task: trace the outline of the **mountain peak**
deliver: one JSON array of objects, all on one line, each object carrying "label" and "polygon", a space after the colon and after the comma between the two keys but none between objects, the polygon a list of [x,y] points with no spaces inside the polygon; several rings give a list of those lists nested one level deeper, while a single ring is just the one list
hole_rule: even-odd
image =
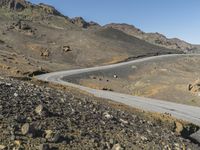
[{"label": "mountain peak", "polygon": [[70,19],[70,22],[77,25],[78,26],[84,28],[92,27],[93,26],[98,26],[96,27],[101,26],[95,22],[91,22],[93,21],[89,22],[85,21],[82,17],[77,17]]},{"label": "mountain peak", "polygon": [[64,16],[57,10],[56,9],[56,8],[50,5],[44,4],[45,3],[40,3],[38,6],[42,8],[46,13],[60,16]]}]

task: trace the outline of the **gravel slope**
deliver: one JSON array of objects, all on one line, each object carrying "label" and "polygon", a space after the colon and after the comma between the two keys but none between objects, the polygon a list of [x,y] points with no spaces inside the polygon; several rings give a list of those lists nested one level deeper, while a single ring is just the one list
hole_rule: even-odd
[{"label": "gravel slope", "polygon": [[81,94],[74,95],[69,91],[64,91],[49,87],[36,85],[29,82],[21,81],[13,79],[0,78],[0,106],[1,111],[0,120],[0,148],[9,149],[31,149],[99,149],[151,149],[199,149],[200,147],[181,137],[174,132],[174,125],[160,120],[152,119],[148,119],[142,114],[136,111],[128,112],[112,106],[103,100],[103,102],[96,100],[92,97]]}]

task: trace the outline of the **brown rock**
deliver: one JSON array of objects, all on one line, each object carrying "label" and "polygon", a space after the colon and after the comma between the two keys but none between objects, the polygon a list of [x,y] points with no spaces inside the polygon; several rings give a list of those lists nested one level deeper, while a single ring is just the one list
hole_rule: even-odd
[{"label": "brown rock", "polygon": [[15,145],[20,146],[21,145],[21,141],[17,140],[14,141]]},{"label": "brown rock", "polygon": [[188,90],[193,93],[197,93],[200,92],[200,79],[197,80],[191,84],[188,85]]},{"label": "brown rock", "polygon": [[177,134],[181,134],[181,133],[183,130],[184,129],[182,124],[179,122],[175,122],[175,131]]},{"label": "brown rock", "polygon": [[6,146],[2,145],[0,145],[0,150],[5,150],[6,148]]},{"label": "brown rock", "polygon": [[67,52],[72,51],[70,47],[71,46],[63,46],[62,48],[63,52]]},{"label": "brown rock", "polygon": [[49,50],[45,50],[44,52],[41,52],[40,56],[47,57],[49,57],[50,53]]}]

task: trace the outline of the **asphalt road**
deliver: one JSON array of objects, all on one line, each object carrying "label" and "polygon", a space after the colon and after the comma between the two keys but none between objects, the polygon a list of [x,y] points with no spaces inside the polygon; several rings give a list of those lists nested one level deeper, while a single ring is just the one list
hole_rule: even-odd
[{"label": "asphalt road", "polygon": [[[164,101],[160,100],[138,97],[130,95],[113,92],[98,90],[71,83],[64,81],[63,78],[64,78],[79,74],[83,74],[89,72],[100,70],[109,69],[128,65],[136,63],[148,61],[149,60],[160,59],[168,57],[182,57],[186,55],[184,54],[172,54],[168,55],[164,55],[145,58],[128,62],[124,62],[122,63],[105,66],[101,66],[97,67],[81,69],[65,71],[50,73],[38,76],[36,76],[37,79],[54,83],[63,84],[61,85],[71,86],[87,92],[94,95],[94,96],[106,99],[109,99],[116,102],[122,103],[129,106],[147,111],[154,112],[171,114],[172,116],[182,120],[190,122],[200,126],[200,107],[191,106],[187,105],[169,102]],[[187,54],[187,56],[195,56],[199,54],[197,54]]]}]

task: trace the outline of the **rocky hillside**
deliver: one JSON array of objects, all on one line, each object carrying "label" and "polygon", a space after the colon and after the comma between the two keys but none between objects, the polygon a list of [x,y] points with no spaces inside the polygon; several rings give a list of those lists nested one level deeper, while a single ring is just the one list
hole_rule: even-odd
[{"label": "rocky hillside", "polygon": [[181,137],[182,130],[186,134],[189,129],[194,132],[196,127],[186,125],[185,128],[182,123],[169,120],[163,116],[161,118],[163,119],[155,118],[142,112],[109,102],[89,96],[77,93],[72,89],[63,90],[54,88],[44,84],[42,86],[36,83],[33,83],[0,77],[0,150],[14,149],[27,150],[27,149],[36,150],[44,150],[89,149],[110,149],[114,150],[135,149],[188,149],[196,150],[200,147],[187,139]]},{"label": "rocky hillside", "polygon": [[185,52],[189,52],[196,48],[195,47],[195,46],[184,41],[176,38],[170,39],[167,38],[163,35],[159,33],[146,33],[144,32],[132,25],[124,24],[117,24],[113,23],[105,26],[105,27],[109,27],[122,31],[125,33],[138,38],[142,40],[144,40],[152,44],[153,44],[167,48],[172,49],[177,49]]},{"label": "rocky hillside", "polygon": [[125,33],[119,30],[108,27],[102,27],[96,23],[85,21],[82,17],[70,18],[63,15],[53,7],[45,4],[40,4],[38,5],[32,4],[24,0],[0,0],[0,53],[0,67],[2,71],[8,74],[27,75],[35,71],[40,72],[54,71],[73,68],[79,68],[100,65],[110,64],[137,58],[142,57],[172,53],[183,53],[179,50],[164,48],[150,43]]}]

